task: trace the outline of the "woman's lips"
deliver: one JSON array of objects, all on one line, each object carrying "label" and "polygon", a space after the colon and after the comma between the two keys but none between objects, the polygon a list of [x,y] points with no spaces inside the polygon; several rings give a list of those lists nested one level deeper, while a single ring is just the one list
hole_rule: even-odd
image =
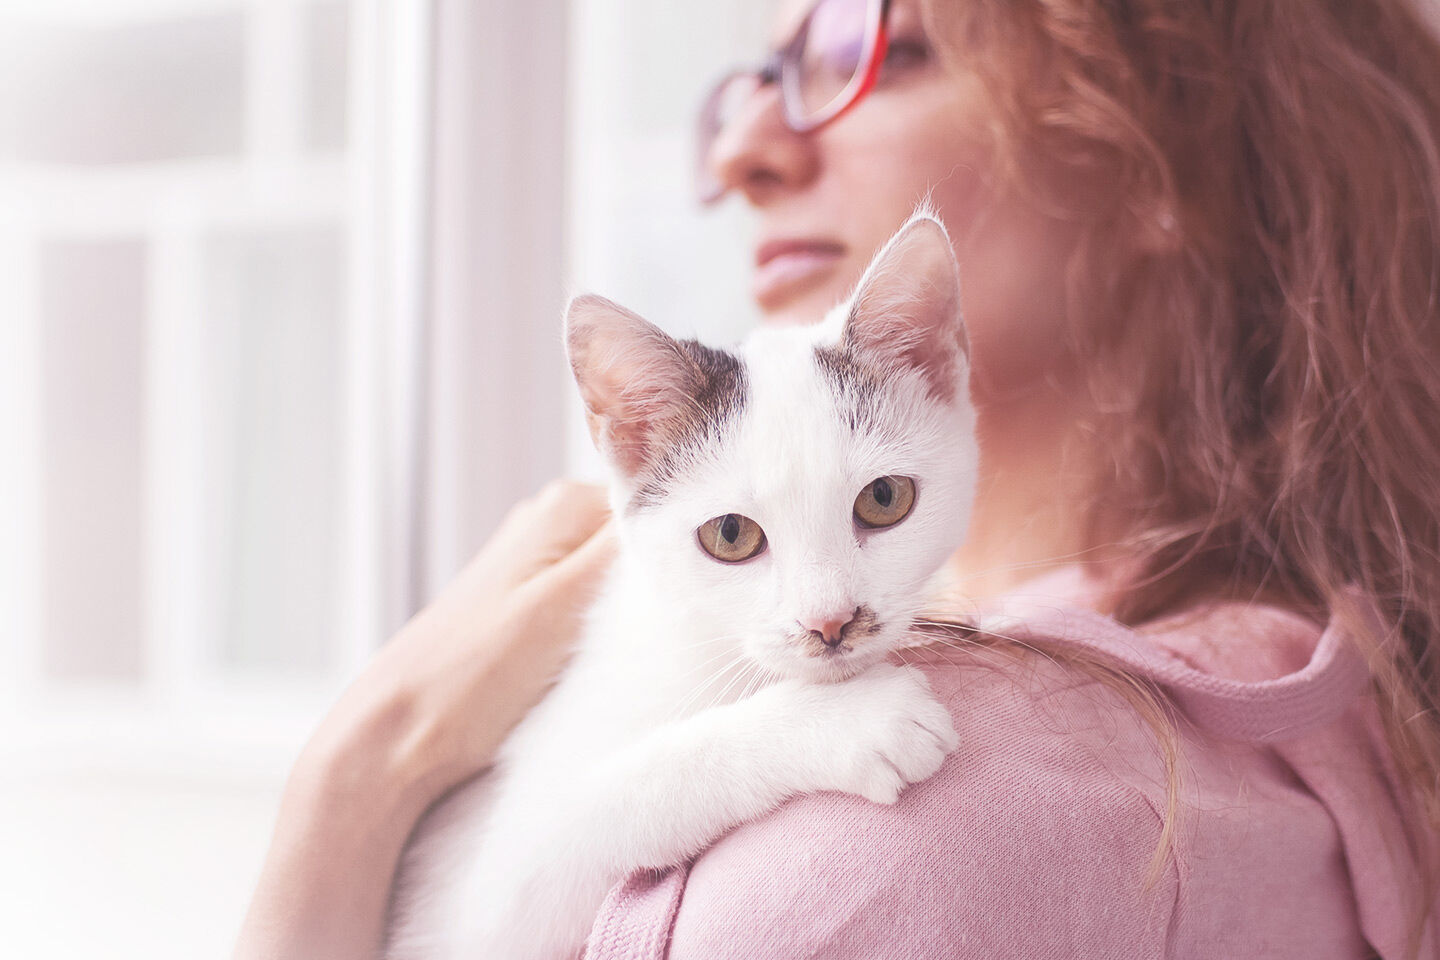
[{"label": "woman's lips", "polygon": [[757,248],[755,260],[756,268],[751,293],[763,309],[778,306],[780,302],[816,280],[831,269],[844,253],[844,246],[830,241],[801,239],[768,241]]}]

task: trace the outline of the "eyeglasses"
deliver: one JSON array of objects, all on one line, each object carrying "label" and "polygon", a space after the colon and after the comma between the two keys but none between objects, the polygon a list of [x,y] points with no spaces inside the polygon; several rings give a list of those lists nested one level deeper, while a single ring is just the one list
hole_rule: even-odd
[{"label": "eyeglasses", "polygon": [[710,157],[715,140],[753,94],[766,85],[779,83],[783,120],[789,129],[802,134],[816,131],[848,111],[874,86],[886,53],[888,39],[886,22],[891,0],[819,0],[805,16],[792,39],[765,59],[757,68],[735,70],[719,78],[703,102],[696,127],[696,191],[702,204],[717,201],[726,190],[711,168]]}]

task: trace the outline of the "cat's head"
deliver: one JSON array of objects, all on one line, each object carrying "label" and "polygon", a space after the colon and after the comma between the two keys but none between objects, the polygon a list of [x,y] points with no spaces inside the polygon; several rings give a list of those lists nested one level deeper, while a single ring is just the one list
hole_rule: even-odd
[{"label": "cat's head", "polygon": [[567,344],[591,431],[614,474],[613,496],[628,559],[652,575],[657,597],[775,674],[817,680],[840,680],[880,660],[903,642],[910,621],[925,601],[927,581],[964,538],[974,490],[977,458],[957,269],[945,228],[929,215],[916,214],[877,255],[852,297],[817,326],[758,329],[733,353],[673,339],[636,315],[601,298],[585,295],[572,302],[567,315]]}]

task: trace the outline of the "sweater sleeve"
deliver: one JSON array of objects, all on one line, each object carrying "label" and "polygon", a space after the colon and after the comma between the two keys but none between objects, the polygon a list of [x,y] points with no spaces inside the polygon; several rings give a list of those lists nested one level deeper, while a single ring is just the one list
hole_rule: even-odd
[{"label": "sweater sleeve", "polygon": [[1161,822],[1151,801],[1116,771],[1116,758],[1129,773],[1153,777],[1144,760],[1123,751],[1143,743],[1145,731],[1128,728],[1106,690],[1070,679],[1068,687],[1045,702],[1032,699],[1010,682],[959,684],[955,678],[931,674],[938,693],[949,700],[965,743],[935,777],[908,790],[892,808],[833,793],[797,798],[771,816],[733,832],[693,864],[675,912],[668,956],[673,960],[736,958],[927,958],[1162,957],[1178,882],[1171,862],[1147,888],[1146,879],[1160,839]]}]

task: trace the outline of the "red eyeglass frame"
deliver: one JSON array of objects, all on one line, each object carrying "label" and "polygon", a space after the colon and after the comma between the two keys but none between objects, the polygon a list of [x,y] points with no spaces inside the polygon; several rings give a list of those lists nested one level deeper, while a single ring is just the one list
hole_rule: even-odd
[{"label": "red eyeglass frame", "polygon": [[826,0],[818,0],[807,12],[790,40],[773,52],[757,67],[730,71],[714,82],[704,100],[696,123],[696,189],[701,204],[710,204],[720,199],[728,189],[709,173],[709,152],[724,124],[718,115],[727,88],[738,78],[749,76],[756,80],[756,89],[775,83],[781,84],[781,115],[788,129],[800,134],[812,133],[835,121],[862,100],[875,87],[888,47],[888,16],[892,0],[867,0],[866,32],[861,61],[864,66],[851,77],[845,88],[820,110],[805,116],[798,107],[800,95],[796,87],[799,75],[795,68],[815,13]]}]

